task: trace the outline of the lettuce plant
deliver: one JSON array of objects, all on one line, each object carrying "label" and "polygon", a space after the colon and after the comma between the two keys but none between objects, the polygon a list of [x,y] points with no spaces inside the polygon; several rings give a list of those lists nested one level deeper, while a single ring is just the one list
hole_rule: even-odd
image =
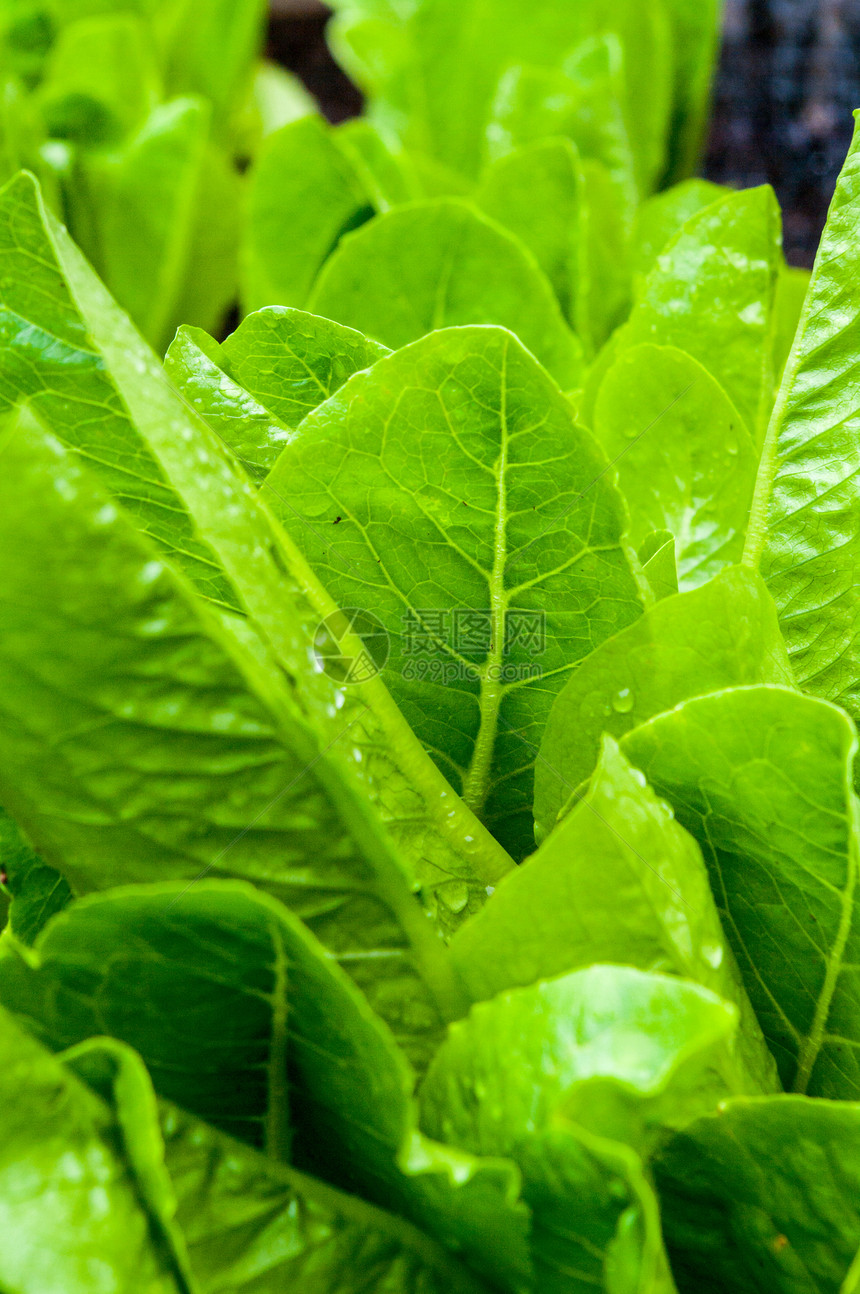
[{"label": "lettuce plant", "polygon": [[163,352],[181,322],[217,329],[235,298],[242,204],[241,169],[256,152],[263,135],[312,108],[312,101],[285,72],[259,59],[266,4],[260,0],[3,0],[0,9],[0,169],[4,182],[24,165],[40,175],[47,196],[114,294],[153,346]]},{"label": "lettuce plant", "polygon": [[[524,32],[515,7],[354,1],[340,7],[334,38],[370,96],[370,119],[333,132],[310,114],[267,139],[252,174],[244,269],[249,315],[220,343],[189,316],[160,361],[56,216],[49,175],[17,174],[0,193],[0,861],[9,914],[0,944],[1,1290],[23,1294],[492,1294],[855,1294],[860,1287],[860,993],[858,989],[858,481],[857,137],[844,167],[812,277],[784,265],[778,209],[768,189],[732,193],[697,180],[650,192],[689,165],[700,129],[712,28],[701,7],[551,7]],[[20,75],[38,79],[37,42],[14,32]],[[653,102],[641,99],[645,55],[663,69]],[[467,40],[478,26],[487,36],[466,76]],[[510,149],[517,114],[535,109],[532,125]],[[547,111],[564,103],[563,128],[546,130]]]}]

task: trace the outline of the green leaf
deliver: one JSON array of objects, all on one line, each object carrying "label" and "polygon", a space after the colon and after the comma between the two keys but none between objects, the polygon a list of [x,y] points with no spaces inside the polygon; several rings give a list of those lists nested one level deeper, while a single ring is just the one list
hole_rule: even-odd
[{"label": "green leaf", "polygon": [[[476,204],[492,219],[511,231],[534,256],[553,288],[566,317],[576,325],[575,304],[583,259],[579,231],[583,223],[583,179],[576,150],[569,140],[551,138],[538,140],[503,156],[485,171],[475,197]],[[539,221],[534,220],[536,209],[544,213]]]},{"label": "green leaf", "polygon": [[762,683],[792,684],[792,678],[771,602],[762,584],[741,568],[730,568],[701,589],[660,601],[639,620],[596,650],[570,678],[554,705],[547,723],[535,776],[535,816],[540,839],[550,831],[567,799],[593,773],[603,731],[618,739],[640,723],[688,698],[735,685]]},{"label": "green leaf", "polygon": [[50,136],[74,140],[84,148],[118,142],[124,135],[141,126],[154,108],[162,92],[150,35],[142,21],[129,13],[98,17],[71,24],[61,31],[47,61],[38,94],[38,102]]},{"label": "green leaf", "polygon": [[722,388],[694,358],[674,348],[643,345],[623,349],[601,384],[594,411],[593,430],[618,472],[619,484],[631,511],[630,540],[638,548],[653,531],[667,530],[674,535],[679,588],[683,591],[701,585],[727,565],[741,560],[758,464],[758,454],[741,417]]},{"label": "green leaf", "polygon": [[0,959],[0,998],[53,1048],[63,1048],[103,1031],[140,1051],[158,1093],[250,1142],[265,1145],[270,1157],[283,1158],[287,1149],[287,1080],[296,1106],[294,1159],[427,1224],[447,1245],[467,1250],[472,1260],[496,1273],[527,1263],[523,1242],[528,1213],[516,1201],[518,1178],[512,1164],[480,1160],[435,1146],[418,1133],[412,1099],[415,1078],[388,1030],[315,938],[279,904],[245,885],[202,881],[193,885],[163,884],[126,888],[80,900],[48,927],[36,951],[36,966]]},{"label": "green leaf", "polygon": [[349,767],[356,757],[348,734],[354,720],[335,714],[335,735],[328,739],[303,715],[290,682],[249,629],[244,639],[210,611],[148,545],[72,456],[29,423],[11,427],[3,450],[0,693],[6,733],[0,748],[0,794],[46,861],[63,873],[79,893],[152,878],[192,880],[206,874],[252,880],[299,913],[351,971],[415,1056],[425,1053],[445,1014],[457,1014],[461,997],[441,944],[412,892],[417,885]]},{"label": "green leaf", "polygon": [[736,688],[689,701],[629,734],[622,743],[624,751],[675,809],[679,819],[698,839],[710,871],[713,890],[750,996],[787,1090],[827,1097],[852,1098],[860,1091],[860,1032],[855,969],[860,953],[855,906],[858,864],[858,805],[852,790],[852,765],[858,739],[848,717],[831,705],[779,687]]},{"label": "green leaf", "polygon": [[249,315],[221,346],[198,330],[181,328],[165,360],[166,371],[176,386],[228,444],[256,483],[261,483],[300,422],[345,383],[352,374],[371,365],[391,352],[350,329],[323,318],[285,307],[272,307]]},{"label": "green leaf", "polygon": [[684,224],[703,209],[728,195],[729,191],[723,186],[700,179],[689,179],[649,198],[641,205],[637,213],[633,239],[633,269],[639,289],[655,265],[662,251],[677,235]]},{"label": "green leaf", "polygon": [[11,898],[8,926],[12,934],[24,944],[31,944],[50,918],[65,907],[71,898],[71,891],[65,879],[39,857],[26,841],[16,823],[4,810],[0,809],[0,868],[3,874],[3,889]]},{"label": "green leaf", "polygon": [[856,1188],[860,1159],[860,1108],[854,1103],[811,1101],[795,1095],[762,1099],[734,1099],[682,1131],[667,1146],[655,1164],[667,1243],[680,1289],[701,1294],[819,1294],[823,1290],[852,1294],[856,1286],[847,1278],[860,1243],[860,1215]]},{"label": "green leaf", "polygon": [[589,436],[576,427],[569,403],[519,343],[504,330],[469,328],[437,332],[358,375],[303,423],[295,440],[284,450],[263,492],[273,508],[289,521],[313,568],[342,606],[372,609],[391,639],[384,677],[422,741],[470,806],[519,858],[531,847],[530,803],[534,757],[551,700],[572,668],[596,645],[640,614],[639,591],[623,541],[624,507]]},{"label": "green leaf", "polygon": [[83,159],[71,200],[71,229],[124,309],[129,312],[153,348],[163,354],[180,322],[216,329],[237,291],[236,244],[239,232],[240,178],[209,142],[209,111],[202,101],[182,98],[156,108],[142,126],[118,151],[92,153]]},{"label": "green leaf", "polygon": [[642,564],[643,574],[647,580],[657,601],[678,593],[678,577],[675,550],[675,540],[670,531],[660,530],[652,532],[645,540],[639,550],[639,559]]},{"label": "green leaf", "polygon": [[[527,988],[514,990],[473,1008],[469,1018],[454,1026],[431,1066],[420,1093],[422,1120],[429,1134],[480,1154],[509,1154],[520,1164],[524,1179],[524,1197],[533,1210],[532,1249],[540,1291],[583,1291],[603,1284],[607,1250],[624,1227],[623,1214],[638,1203],[621,1167],[625,1158],[644,1186],[642,1166],[628,1148],[647,1154],[668,1123],[683,1122],[708,1109],[737,1084],[732,1039],[736,1010],[705,990],[688,983],[619,966],[597,965]],[[648,1290],[673,1289],[664,1261],[636,1287]],[[608,1139],[616,1155],[594,1155],[592,1138]]]},{"label": "green leaf", "polygon": [[34,1041],[21,1032],[5,1012],[0,1012],[0,1095],[4,1109],[4,1135],[0,1161],[0,1183],[6,1239],[0,1250],[0,1285],[27,1294],[92,1294],[94,1273],[105,1288],[139,1291],[143,1294],[193,1294],[183,1275],[183,1256],[170,1248],[159,1218],[150,1211],[146,1190],[124,1155],[120,1129],[111,1110]]},{"label": "green leaf", "polygon": [[436,1243],[401,1219],[385,1213],[352,1194],[345,1194],[294,1170],[275,1163],[176,1108],[163,1103],[160,1112],[167,1164],[178,1200],[178,1219],[188,1243],[191,1263],[202,1294],[280,1294],[287,1290],[301,1290],[303,1294],[415,1294],[480,1294],[484,1288]]},{"label": "green leaf", "polygon": [[573,5],[546,5],[536,13],[515,0],[468,0],[454,7],[446,0],[424,0],[406,18],[403,36],[383,47],[388,75],[376,76],[373,89],[394,121],[400,118],[406,142],[465,175],[478,175],[484,156],[484,135],[501,75],[514,63],[556,70],[573,47],[590,38],[614,32],[624,50],[626,77],[626,112],[644,172],[650,174],[661,169],[669,102],[668,88],[670,57],[666,19],[661,6],[629,3],[610,5],[594,0]]},{"label": "green leaf", "polygon": [[556,135],[571,139],[582,157],[603,163],[612,177],[616,188],[616,201],[633,209],[638,195],[636,163],[624,110],[624,60],[621,46],[615,34],[589,38],[576,48],[559,70],[520,65],[508,69],[500,82],[487,132],[488,155],[491,161],[504,156],[517,147]]},{"label": "green leaf", "polygon": [[[286,684],[317,736],[319,746],[348,760],[366,798],[388,825],[442,930],[450,931],[485,899],[485,889],[513,864],[456,796],[423,750],[377,677],[343,687],[344,671],[317,672],[322,657],[316,640],[323,624],[335,627],[344,658],[360,661],[364,650],[291,542],[253,492],[216,435],[175,392],[152,355],[56,222],[46,213],[31,178],[22,177],[0,196],[0,352],[3,364],[2,403],[26,397],[64,443],[83,456],[88,469],[201,593],[220,607],[247,614],[221,622],[223,631],[238,637],[243,655],[251,644],[278,691]],[[443,901],[452,880],[458,897],[453,908]]]},{"label": "green leaf", "polygon": [[631,768],[611,738],[606,738],[589,788],[528,862],[501,882],[486,907],[462,927],[450,945],[452,957],[472,1000],[484,1000],[505,989],[525,985],[595,963],[612,962],[675,975],[696,982],[739,1007],[741,1022],[739,1045],[752,1090],[770,1091],[776,1087],[775,1070],[743,987],[735,960],[723,935],[701,854],[694,840],[673,819],[671,811]]},{"label": "green leaf", "polygon": [[722,11],[721,0],[667,0],[666,6],[672,34],[674,73],[675,80],[667,177],[668,182],[680,180],[699,169],[706,134],[711,97],[711,84],[719,51]]},{"label": "green leaf", "polygon": [[533,258],[513,236],[458,199],[441,199],[406,206],[382,215],[345,240],[323,268],[308,305],[316,313],[339,321],[395,350],[435,330],[457,325],[496,324],[512,330],[567,390],[577,385],[583,367],[580,343],[566,325],[551,288]]},{"label": "green leaf", "polygon": [[242,253],[242,290],[246,313],[274,304],[304,307],[317,273],[344,234],[373,216],[373,206],[358,173],[326,123],[318,116],[306,116],[288,125],[265,139],[251,173],[247,205],[247,222]]},{"label": "green leaf", "polygon": [[778,379],[782,378],[796,333],[811,278],[810,271],[786,265],[781,270],[778,278],[774,308],[774,371]]},{"label": "green leaf", "polygon": [[799,684],[814,694],[842,705],[854,716],[860,716],[860,618],[858,614],[857,573],[860,536],[856,522],[860,484],[860,451],[856,434],[857,404],[855,396],[860,336],[860,316],[851,291],[860,188],[860,132],[858,128],[836,190],[795,338],[766,436],[748,533],[746,562],[759,564],[774,598]]},{"label": "green leaf", "polygon": [[220,125],[228,122],[239,106],[251,82],[255,60],[262,46],[267,10],[265,0],[155,0],[154,27],[159,39],[168,93],[202,95],[213,105],[216,122]]},{"label": "green leaf", "polygon": [[396,206],[425,197],[419,175],[404,150],[391,146],[378,128],[366,118],[354,118],[345,122],[336,129],[335,136],[340,147],[351,160],[376,210],[382,213]]},{"label": "green leaf", "polygon": [[704,365],[723,388],[757,441],[769,411],[772,397],[771,324],[772,303],[782,257],[779,209],[770,188],[764,187],[733,193],[690,218],[659,256],[642,289],[624,332],[623,343],[627,346],[649,343],[684,350]]},{"label": "green leaf", "polygon": [[6,1008],[24,1020],[52,1050],[63,1050],[102,1032],[123,1041],[141,1053],[158,1092],[211,1123],[265,1149],[273,1158],[289,1158],[290,1130],[287,1084],[287,1018],[295,969],[294,945],[305,937],[301,923],[264,894],[240,886],[202,881],[183,890],[147,887],[117,889],[78,900],[44,929],[27,961],[9,956],[0,961],[0,998]]}]

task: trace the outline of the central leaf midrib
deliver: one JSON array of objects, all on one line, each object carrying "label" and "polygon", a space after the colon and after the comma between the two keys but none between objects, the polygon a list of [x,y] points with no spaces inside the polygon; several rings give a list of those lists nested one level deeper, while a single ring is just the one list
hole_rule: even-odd
[{"label": "central leaf midrib", "polygon": [[479,725],[469,769],[464,780],[462,795],[468,807],[480,817],[489,791],[498,728],[499,712],[505,689],[500,676],[504,655],[507,600],[505,581],[507,561],[507,496],[506,479],[509,444],[507,417],[507,375],[508,349],[506,345],[502,356],[499,421],[500,433],[500,450],[496,465],[497,489],[493,542],[493,563],[489,581],[491,632],[490,650],[484,663],[480,668]]}]

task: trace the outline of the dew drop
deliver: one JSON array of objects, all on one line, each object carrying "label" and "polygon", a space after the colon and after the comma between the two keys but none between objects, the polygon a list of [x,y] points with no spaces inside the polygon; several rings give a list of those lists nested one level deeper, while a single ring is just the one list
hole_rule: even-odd
[{"label": "dew drop", "polygon": [[439,898],[446,907],[455,914],[462,912],[468,903],[469,895],[468,887],[465,882],[457,881],[450,881],[440,886],[437,892]]},{"label": "dew drop", "polygon": [[630,688],[622,688],[615,696],[612,701],[612,707],[615,712],[622,714],[626,714],[632,711],[634,703],[634,699],[633,694]]}]

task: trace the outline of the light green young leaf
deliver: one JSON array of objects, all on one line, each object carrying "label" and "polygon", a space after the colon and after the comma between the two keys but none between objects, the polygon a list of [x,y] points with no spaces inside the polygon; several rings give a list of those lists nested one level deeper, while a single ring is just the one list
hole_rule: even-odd
[{"label": "light green young leaf", "polygon": [[451,955],[472,1000],[483,1000],[514,986],[523,986],[596,963],[612,962],[675,975],[696,982],[738,1007],[741,1021],[739,1050],[752,1090],[771,1091],[777,1087],[775,1070],[743,987],[734,957],[723,935],[701,854],[694,840],[673,819],[672,814],[625,759],[612,739],[606,737],[590,786],[529,861],[501,882],[486,907],[462,927],[450,945]]},{"label": "light green young leaf", "polygon": [[739,412],[757,442],[770,409],[773,389],[771,316],[778,271],[782,264],[780,214],[771,189],[763,187],[734,193],[704,209],[687,221],[659,256],[642,289],[622,338],[625,347],[647,343],[676,347],[692,355],[712,373]]},{"label": "light green young leaf", "polygon": [[575,672],[558,697],[549,716],[535,772],[535,820],[539,840],[548,834],[569,797],[593,772],[604,731],[618,739],[644,721],[692,696],[736,685],[763,683],[792,685],[792,677],[772,604],[762,583],[740,568],[730,568],[700,589],[660,601],[638,621],[599,647]]},{"label": "light green young leaf", "polygon": [[679,1132],[658,1157],[655,1167],[667,1244],[681,1289],[699,1294],[821,1294],[855,1294],[856,1254],[860,1245],[860,1212],[856,1187],[860,1164],[860,1107],[856,1103],[812,1101],[796,1096],[735,1099]]},{"label": "light green young leaf", "polygon": [[[249,110],[255,119],[253,135],[262,140],[292,122],[317,112],[316,102],[306,89],[298,77],[285,71],[280,65],[266,60],[260,60],[255,69]],[[258,144],[251,149],[254,154],[257,150]]]},{"label": "light green young leaf", "polygon": [[116,144],[127,134],[143,125],[163,93],[150,34],[142,20],[130,14],[117,13],[72,23],[60,32],[47,61],[37,99],[50,136],[76,141],[84,148]]},{"label": "light green young leaf", "polygon": [[[474,1007],[468,1019],[454,1026],[431,1066],[420,1093],[422,1121],[429,1134],[480,1154],[510,1154],[522,1168],[525,1198],[533,1210],[532,1249],[539,1289],[547,1294],[573,1293],[604,1285],[607,1250],[624,1227],[622,1216],[628,1208],[642,1209],[619,1162],[624,1154],[644,1185],[642,1163],[631,1150],[647,1156],[666,1128],[712,1108],[723,1095],[739,1088],[732,1038],[737,1011],[700,986],[619,966],[597,965],[506,994]],[[673,1290],[664,1260],[630,1289]],[[616,1155],[600,1155],[601,1143]]]},{"label": "light green young leaf", "polygon": [[781,380],[794,340],[811,278],[810,271],[786,265],[781,270],[778,279],[774,307],[774,371],[778,380]]},{"label": "light green young leaf", "polygon": [[494,324],[510,329],[533,352],[565,390],[575,388],[582,374],[582,347],[565,322],[550,285],[529,252],[510,233],[485,218],[472,205],[453,198],[413,204],[384,214],[344,240],[323,268],[309,301],[309,310],[339,321],[396,350],[436,330],[457,325]]},{"label": "light green young leaf", "polygon": [[647,580],[657,600],[677,594],[679,590],[674,537],[669,531],[661,530],[652,532],[645,540],[639,550],[639,559],[642,564],[643,574]]},{"label": "light green young leaf", "polygon": [[164,362],[169,377],[202,417],[221,435],[256,483],[262,483],[301,420],[338,390],[354,372],[368,367],[390,352],[384,347],[337,323],[293,309],[275,306],[249,315],[221,346],[199,330],[181,328]]},{"label": "light green young leaf", "polygon": [[710,871],[712,887],[749,994],[787,1090],[818,1096],[852,1099],[860,1090],[860,1015],[857,991],[857,967],[860,962],[860,925],[856,913],[858,874],[858,805],[852,790],[852,766],[858,740],[852,723],[838,708],[780,687],[733,688],[687,702],[630,733],[621,744],[624,751],[674,807],[679,819],[698,839]]},{"label": "light green young leaf", "polygon": [[855,717],[860,716],[860,526],[860,448],[856,391],[860,351],[860,314],[852,292],[860,199],[860,132],[857,128],[835,195],[765,441],[748,534],[745,562],[760,566],[775,601],[799,684],[814,694],[844,706]]},{"label": "light green young leaf", "polygon": [[317,273],[344,234],[368,220],[375,212],[360,176],[330,128],[318,115],[303,117],[265,139],[250,175],[250,186],[247,199],[247,221],[241,260],[243,302],[247,313],[274,304],[304,307]]},{"label": "light green young leaf", "polygon": [[118,150],[93,152],[82,159],[72,198],[71,229],[99,272],[154,348],[163,354],[181,321],[216,330],[234,297],[237,283],[236,250],[239,222],[240,178],[209,142],[209,112],[202,100],[180,99],[157,107],[136,133]]},{"label": "light green young leaf", "polygon": [[385,212],[393,207],[417,200],[425,196],[420,178],[404,150],[390,146],[378,128],[365,117],[348,120],[336,129],[335,136],[339,145],[352,162],[377,212]]},{"label": "light green young leaf", "polygon": [[[27,397],[63,442],[83,456],[87,467],[205,598],[250,618],[222,620],[223,631],[239,636],[243,655],[250,642],[280,690],[285,684],[324,748],[334,750],[363,785],[362,793],[388,826],[442,929],[450,930],[485,898],[485,889],[512,863],[456,796],[418,742],[377,677],[342,689],[343,672],[321,673],[307,664],[318,660],[316,638],[322,622],[336,625],[344,657],[359,660],[364,647],[338,618],[338,608],[311,573],[297,549],[257,497],[216,435],[173,390],[159,365],[59,225],[47,214],[32,180],[24,176],[0,195],[0,345],[5,383],[0,395],[6,404]],[[437,897],[452,881],[457,895],[456,911]]]},{"label": "light green young leaf", "polygon": [[251,83],[255,61],[262,46],[267,10],[266,0],[153,0],[154,26],[158,36],[168,93],[180,95],[189,94],[202,95],[213,104],[216,125],[221,128],[231,124],[231,117],[237,112]]},{"label": "light green young leaf", "polygon": [[711,85],[718,54],[721,30],[722,8],[721,0],[667,0],[666,8],[671,26],[675,83],[666,180],[670,183],[681,180],[694,173],[699,167],[706,134],[711,97]]},{"label": "light green young leaf", "polygon": [[[565,316],[576,325],[575,302],[583,259],[580,244],[580,229],[583,223],[583,179],[576,149],[568,139],[549,138],[525,145],[503,156],[485,171],[475,197],[476,204],[491,218],[512,232],[532,253],[554,289]],[[535,220],[535,210],[542,213],[541,220]]]},{"label": "light green young leaf", "polygon": [[116,1119],[108,1106],[16,1026],[7,1013],[0,1011],[0,1096],[4,1109],[4,1133],[0,1162],[0,1193],[5,1240],[0,1249],[0,1286],[26,1294],[92,1294],[94,1271],[107,1289],[138,1294],[196,1294],[183,1275],[183,1256],[170,1248],[160,1219],[151,1212],[145,1187],[122,1152]]},{"label": "light green young leaf", "polygon": [[0,809],[0,868],[4,874],[3,887],[5,893],[11,897],[8,926],[15,938],[25,944],[32,944],[42,928],[55,913],[61,911],[71,899],[71,891],[65,879],[42,860],[25,840],[17,824],[4,810]]},{"label": "light green young leaf", "polygon": [[[292,434],[291,429],[229,374],[229,364],[224,347],[202,330],[183,326],[179,330],[165,357],[165,371],[175,387],[232,451],[252,481],[260,485]],[[305,370],[303,387],[310,385],[311,372]],[[248,317],[248,321],[258,318],[264,311]],[[272,311],[286,309],[282,307],[269,307]]]},{"label": "light green young leaf", "polygon": [[302,711],[288,677],[275,666],[249,628],[243,641],[166,565],[104,492],[95,488],[79,461],[29,423],[7,429],[0,480],[0,689],[4,734],[0,747],[0,798],[30,835],[36,850],[81,892],[152,878],[194,880],[202,875],[250,879],[295,910],[349,969],[413,1055],[426,1054],[445,1017],[459,1010],[460,994],[443,947],[413,894],[416,884],[349,767],[352,720],[338,715],[339,730],[328,741]]},{"label": "light green young leaf", "polygon": [[706,207],[728,195],[727,188],[701,179],[688,179],[646,199],[637,212],[632,245],[633,270],[638,290],[654,267],[661,252],[677,235],[684,224]]},{"label": "light green young leaf", "polygon": [[636,162],[624,110],[624,66],[622,48],[615,34],[591,37],[576,48],[560,68],[549,69],[524,65],[512,66],[501,79],[487,130],[487,153],[491,162],[505,156],[515,148],[553,136],[567,137],[574,143],[582,157],[604,164],[615,183],[617,200],[633,209],[639,190]]},{"label": "light green young leaf", "polygon": [[625,521],[622,501],[607,477],[607,466],[588,435],[575,425],[570,404],[515,338],[499,328],[463,328],[435,333],[359,374],[303,423],[294,441],[284,450],[263,491],[274,510],[288,520],[311,565],[342,606],[372,609],[390,636],[390,657],[383,676],[424,744],[472,808],[517,857],[531,851],[531,790],[535,755],[549,706],[572,668],[600,642],[641,614],[640,593],[622,537]]},{"label": "light green young leaf", "polygon": [[667,530],[674,535],[679,588],[684,591],[705,583],[727,565],[741,560],[759,456],[741,417],[722,388],[699,362],[675,347],[643,345],[623,349],[601,384],[594,411],[593,430],[615,469],[631,515],[630,540],[638,548],[653,531]]},{"label": "light green young leaf", "polygon": [[405,1294],[480,1294],[485,1288],[439,1246],[402,1219],[383,1212],[352,1194],[344,1194],[291,1168],[279,1165],[170,1105],[161,1104],[161,1120],[167,1164],[178,1200],[178,1219],[188,1243],[191,1264],[202,1294],[280,1294],[289,1289],[303,1294]]},{"label": "light green young leaf", "polygon": [[516,63],[557,70],[565,56],[584,40],[610,32],[619,38],[625,57],[627,115],[644,174],[653,175],[661,169],[669,104],[670,52],[666,17],[662,4],[641,5],[624,0],[611,6],[599,0],[529,9],[518,0],[468,0],[453,7],[448,0],[423,0],[405,22],[406,51],[391,49],[398,63],[391,77],[393,87],[377,82],[377,94],[395,98],[395,108],[405,115],[406,142],[431,154],[453,169],[471,177],[481,170],[485,132],[501,75]]}]

